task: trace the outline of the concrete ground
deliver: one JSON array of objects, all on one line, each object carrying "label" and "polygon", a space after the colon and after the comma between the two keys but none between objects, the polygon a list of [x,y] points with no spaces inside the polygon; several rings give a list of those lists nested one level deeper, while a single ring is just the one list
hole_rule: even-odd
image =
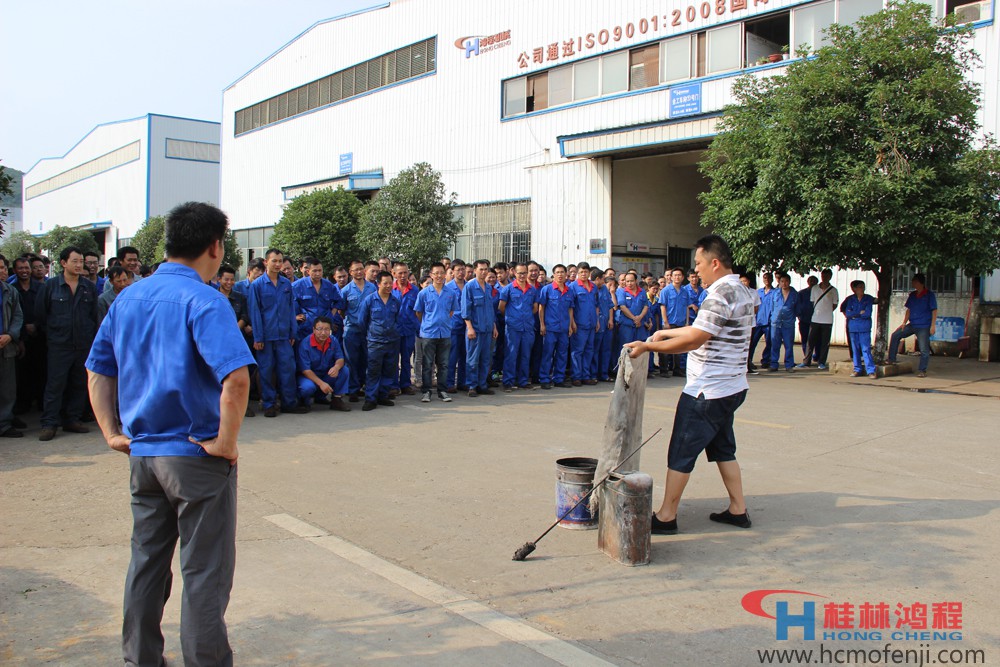
[{"label": "concrete ground", "polygon": [[[821,623],[823,603],[915,603],[962,602],[962,641],[893,641],[893,648],[983,649],[994,662],[1000,641],[1000,587],[996,573],[1000,487],[997,447],[1000,416],[1000,365],[934,357],[926,380],[907,375],[873,381],[814,371],[757,375],[735,425],[753,527],[746,531],[712,523],[707,514],[725,507],[724,491],[714,466],[700,460],[679,511],[680,535],[654,537],[650,565],[624,568],[596,549],[596,532],[555,529],[525,563],[510,560],[515,549],[538,536],[554,519],[555,459],[570,455],[598,455],[609,401],[609,386],[516,393],[426,405],[406,396],[393,408],[343,414],[324,412],[247,420],[241,444],[238,562],[228,621],[237,663],[243,665],[664,665],[759,665],[758,648],[820,648],[792,630],[792,641],[775,641],[775,623],[741,608],[742,596],[759,588],[815,592]],[[37,442],[37,415],[30,415],[27,438],[0,442],[0,665],[118,665],[122,586],[129,555],[130,522],[126,457],[107,450],[98,435],[60,435],[50,443]],[[642,452],[641,469],[655,477],[654,504],[662,498],[666,448],[681,380],[653,379],[648,388],[643,432],[665,428]],[[163,620],[169,664],[181,664],[178,636],[180,576]],[[826,648],[882,648],[887,641],[825,641]],[[803,598],[774,596],[763,607],[773,612],[775,600],[786,599],[794,612]]]}]

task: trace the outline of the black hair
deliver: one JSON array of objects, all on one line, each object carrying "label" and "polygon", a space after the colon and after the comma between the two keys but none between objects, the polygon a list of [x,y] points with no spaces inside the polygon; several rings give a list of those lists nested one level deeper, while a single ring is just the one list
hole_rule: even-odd
[{"label": "black hair", "polygon": [[502,262],[498,262],[493,265],[494,270],[502,270],[506,271],[510,268],[507,263]]},{"label": "black hair", "polygon": [[331,273],[335,274],[341,271],[347,272],[347,269],[342,265],[336,265]]},{"label": "black hair", "polygon": [[322,262],[315,257],[307,256],[302,259],[301,264],[308,266],[318,265],[316,264],[322,265]]},{"label": "black hair", "polygon": [[117,250],[116,257],[123,262],[128,254],[135,254],[138,258],[140,254],[138,249],[132,246],[123,246]]},{"label": "black hair", "polygon": [[354,264],[361,264],[364,268],[364,263],[362,260],[358,259],[353,259],[349,261],[348,266],[352,268]]},{"label": "black hair", "polygon": [[922,286],[926,287],[927,283],[925,274],[921,273],[915,273],[912,277],[912,281],[919,282]]},{"label": "black hair", "polygon": [[725,240],[719,235],[711,234],[700,238],[695,244],[695,249],[701,249],[703,253],[711,256],[719,260],[720,264],[724,267],[731,270],[734,264],[731,250]]},{"label": "black hair", "polygon": [[315,328],[316,324],[322,323],[326,324],[332,328],[333,324],[332,319],[324,315],[321,315],[316,317],[313,323],[313,328]]},{"label": "black hair", "polygon": [[864,281],[860,280],[855,280],[850,283],[852,290],[857,287],[865,287],[866,285]]},{"label": "black hair", "polygon": [[225,273],[229,273],[235,276],[236,272],[233,266],[226,265],[221,265],[218,274],[220,276]]},{"label": "black hair", "polygon": [[266,265],[263,259],[259,257],[254,257],[248,264],[248,271],[255,269],[262,271],[262,272],[266,270]]},{"label": "black hair", "polygon": [[16,258],[15,259],[13,263],[16,268],[17,263],[22,261],[28,264],[29,268],[30,268],[31,261],[28,256],[24,255],[23,255]]},{"label": "black hair", "polygon": [[579,270],[591,271],[590,270],[591,268],[588,262],[580,262],[576,265],[579,272]]},{"label": "black hair", "polygon": [[374,260],[368,260],[364,265],[365,269],[366,269],[370,266],[380,267],[380,263]]},{"label": "black hair", "polygon": [[392,279],[392,273],[383,270],[378,272],[376,280],[380,283],[386,277]]},{"label": "black hair", "polygon": [[447,271],[446,270],[443,263],[441,262],[435,262],[430,265],[430,270],[432,270],[436,268],[441,268],[442,270],[443,271]]},{"label": "black hair", "polygon": [[457,258],[451,261],[451,267],[455,267],[460,266],[465,267],[466,263],[462,260]]},{"label": "black hair", "polygon": [[90,256],[91,256],[95,257],[99,259],[100,255],[97,252],[93,251],[87,251],[83,253],[85,259]]},{"label": "black hair", "polygon": [[[168,257],[190,260],[198,259],[212,244],[220,241],[225,237],[228,227],[228,218],[221,210],[210,204],[199,202],[187,202],[176,207],[170,211],[165,222],[165,250]],[[123,254],[118,256],[123,259]]]},{"label": "black hair", "polygon": [[68,246],[61,251],[59,257],[59,261],[68,261],[70,256],[74,252],[78,254],[83,255],[83,251],[79,247],[75,246]]},{"label": "black hair", "polygon": [[604,274],[600,269],[596,268],[590,270],[590,281],[596,281],[597,278],[603,278]]},{"label": "black hair", "polygon": [[483,259],[479,259],[474,262],[474,267],[477,268],[482,265],[485,265],[488,269],[491,263],[487,260]]},{"label": "black hair", "polygon": [[567,267],[565,265],[561,264],[555,264],[557,265],[553,266],[552,271],[553,273],[560,268],[561,268],[565,271],[567,271]]},{"label": "black hair", "polygon": [[270,256],[275,254],[280,255],[284,258],[284,253],[280,249],[274,248],[268,248],[264,255],[265,258],[269,258]]},{"label": "black hair", "polygon": [[108,270],[107,274],[107,278],[110,282],[115,278],[121,275],[128,275],[128,270],[121,266],[115,266]]}]

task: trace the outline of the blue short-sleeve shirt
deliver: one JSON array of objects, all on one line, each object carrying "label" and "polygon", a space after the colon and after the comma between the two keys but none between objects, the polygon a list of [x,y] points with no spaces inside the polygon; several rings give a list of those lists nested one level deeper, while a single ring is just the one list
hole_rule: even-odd
[{"label": "blue short-sleeve shirt", "polygon": [[537,301],[538,292],[535,287],[529,284],[524,290],[515,281],[500,289],[500,301],[506,303],[505,310],[505,324],[507,329],[514,332],[525,332],[534,331],[535,321],[534,305]]},{"label": "blue short-sleeve shirt", "polygon": [[470,322],[474,330],[479,333],[491,333],[495,325],[495,311],[491,295],[492,290],[490,285],[481,286],[477,280],[471,280],[466,283],[463,289],[461,303],[462,318]]},{"label": "blue short-sleeve shirt", "polygon": [[420,337],[425,338],[432,338],[441,339],[450,337],[452,324],[452,314],[461,309],[455,291],[443,285],[439,294],[433,285],[429,285],[418,293],[414,308],[416,312],[421,313]]},{"label": "blue short-sleeve shirt", "polygon": [[201,447],[189,441],[189,437],[201,440],[217,437],[219,428],[222,380],[235,370],[254,365],[254,360],[244,341],[227,298],[203,282],[195,270],[178,263],[168,262],[161,265],[156,273],[119,294],[99,329],[86,364],[90,371],[118,379],[118,401],[124,434],[131,439],[131,456],[207,456]]},{"label": "blue short-sleeve shirt", "polygon": [[564,285],[561,291],[553,282],[542,288],[538,301],[540,305],[544,307],[544,322],[547,332],[556,333],[569,333],[570,314],[574,304],[574,297],[569,288]]},{"label": "blue short-sleeve shirt", "polygon": [[915,291],[910,293],[905,303],[905,307],[909,310],[909,323],[916,328],[930,328],[932,321],[932,311],[937,310],[938,308],[935,294],[931,291],[925,289],[921,294]]},{"label": "blue short-sleeve shirt", "polygon": [[420,327],[420,321],[416,318],[415,311],[415,304],[420,290],[408,282],[401,286],[398,282],[394,281],[392,291],[392,295],[398,299],[401,305],[401,308],[397,326],[400,336],[412,336],[416,335]]}]

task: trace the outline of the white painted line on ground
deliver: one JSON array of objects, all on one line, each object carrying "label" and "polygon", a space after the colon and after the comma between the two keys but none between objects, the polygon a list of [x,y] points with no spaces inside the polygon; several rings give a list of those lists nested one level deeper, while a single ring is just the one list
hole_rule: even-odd
[{"label": "white painted line on ground", "polygon": [[569,667],[606,667],[613,664],[570,643],[550,635],[514,618],[509,617],[406,569],[385,560],[324,530],[286,514],[276,514],[264,518],[270,522],[331,552],[349,562],[383,578],[390,582],[498,635],[522,645],[562,665]]}]

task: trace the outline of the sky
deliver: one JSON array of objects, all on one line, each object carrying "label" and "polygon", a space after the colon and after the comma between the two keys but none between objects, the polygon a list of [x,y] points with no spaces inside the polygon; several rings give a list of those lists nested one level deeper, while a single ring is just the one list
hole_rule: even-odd
[{"label": "sky", "polygon": [[0,0],[0,41],[4,49],[1,86],[5,98],[0,109],[0,165],[27,171],[41,158],[62,156],[98,124],[154,113],[220,121],[223,89],[317,21],[379,4],[378,0],[99,0],[92,2],[61,0]]}]

